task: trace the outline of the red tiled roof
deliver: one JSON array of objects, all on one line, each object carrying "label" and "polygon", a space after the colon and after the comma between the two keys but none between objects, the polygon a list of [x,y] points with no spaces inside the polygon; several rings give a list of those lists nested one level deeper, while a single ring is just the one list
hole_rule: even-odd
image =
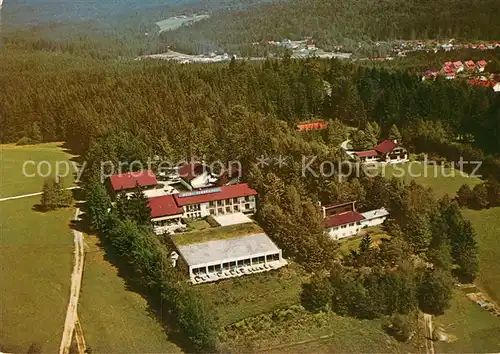
[{"label": "red tiled roof", "polygon": [[445,67],[449,67],[453,65],[453,63],[451,62],[445,62],[444,65]]},{"label": "red tiled roof", "polygon": [[114,191],[131,189],[137,186],[144,187],[149,186],[153,186],[157,184],[157,180],[155,175],[153,171],[149,170],[143,170],[141,171],[124,173],[122,174],[117,174],[110,176],[111,185]]},{"label": "red tiled roof", "polygon": [[312,122],[297,124],[297,129],[300,131],[314,130],[325,129],[327,128],[327,123],[325,122],[320,122],[322,121],[318,122]]},{"label": "red tiled roof", "polygon": [[487,62],[484,60],[480,60],[482,61],[478,61],[477,64],[478,66],[483,67],[487,66]]},{"label": "red tiled roof", "polygon": [[455,61],[457,62],[453,62],[453,66],[456,68],[458,68],[464,65],[462,63],[461,61]]},{"label": "red tiled roof", "polygon": [[470,60],[468,61],[465,62],[465,63],[468,68],[474,68],[475,66],[475,65],[474,61]]},{"label": "red tiled roof", "polygon": [[205,172],[209,172],[207,167],[202,164],[203,163],[196,162],[192,162],[190,163],[185,165],[178,170],[179,176],[183,178],[185,180],[189,182],[195,178],[201,175]]},{"label": "red tiled roof", "polygon": [[[257,192],[253,189],[249,187],[247,183],[240,184],[236,184],[228,186],[224,186],[213,188],[207,188],[190,192],[173,195],[178,206],[183,206],[187,205],[203,203],[220,200],[229,199],[238,197],[253,196],[257,195]],[[204,194],[195,194],[198,192],[207,192]]]},{"label": "red tiled roof", "polygon": [[353,153],[359,157],[368,157],[377,156],[378,154],[376,150],[367,150],[369,151],[354,152],[356,153]]},{"label": "red tiled roof", "polygon": [[163,195],[165,196],[155,197],[151,198],[148,200],[151,211],[151,217],[155,218],[174,215],[183,214],[184,210],[176,204],[174,197],[171,195]]},{"label": "red tiled roof", "polygon": [[329,228],[347,224],[360,221],[365,219],[364,216],[359,213],[355,211],[350,211],[339,214],[331,215],[324,220],[324,224],[326,228]]},{"label": "red tiled roof", "polygon": [[378,152],[384,153],[388,153],[395,149],[398,145],[398,144],[391,140],[384,140],[375,147],[374,150],[376,150]]}]

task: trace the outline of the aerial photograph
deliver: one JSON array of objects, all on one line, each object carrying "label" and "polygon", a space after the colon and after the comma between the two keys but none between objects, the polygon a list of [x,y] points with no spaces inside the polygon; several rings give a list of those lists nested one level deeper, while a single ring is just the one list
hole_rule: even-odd
[{"label": "aerial photograph", "polygon": [[150,354],[169,353],[238,354],[395,353],[399,354],[500,353],[500,0],[0,0],[0,354]]}]

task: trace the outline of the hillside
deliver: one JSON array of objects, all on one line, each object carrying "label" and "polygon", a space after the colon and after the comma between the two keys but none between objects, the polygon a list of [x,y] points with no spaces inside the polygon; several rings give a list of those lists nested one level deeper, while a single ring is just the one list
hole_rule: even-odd
[{"label": "hillside", "polygon": [[335,1],[313,0],[291,0],[268,4],[264,4],[241,11],[220,11],[207,20],[199,22],[192,26],[178,29],[173,33],[167,33],[164,38],[169,43],[193,50],[211,45],[214,50],[241,51],[243,46],[262,40],[300,39],[311,35],[321,47],[327,48],[340,43],[351,49],[357,47],[359,41],[370,41],[394,39],[439,38],[495,39],[500,31],[500,2],[493,0],[466,0],[462,1],[450,0],[435,1],[427,0],[343,0]]}]

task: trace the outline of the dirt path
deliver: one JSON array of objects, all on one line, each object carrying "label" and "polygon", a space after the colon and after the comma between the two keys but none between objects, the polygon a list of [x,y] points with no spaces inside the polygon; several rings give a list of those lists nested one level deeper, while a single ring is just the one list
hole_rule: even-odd
[{"label": "dirt path", "polygon": [[434,347],[434,343],[432,339],[433,335],[432,319],[432,315],[424,313],[425,330],[426,346],[426,352],[429,354],[435,354]]},{"label": "dirt path", "polygon": [[[22,195],[14,196],[10,197],[0,198],[0,202],[5,201],[18,199],[30,197],[35,196],[42,195],[42,192],[37,192],[35,193],[26,194]],[[74,186],[72,187],[64,188],[67,190],[71,190],[79,188],[78,186]]]},{"label": "dirt path", "polygon": [[80,354],[84,354],[86,350],[86,345],[83,333],[83,330],[79,319],[77,318],[75,326],[75,338],[77,346],[78,352]]},{"label": "dirt path", "polygon": [[[74,235],[75,253],[75,258],[73,271],[71,275],[71,282],[70,297],[66,315],[63,333],[60,347],[59,354],[65,354],[69,353],[72,340],[72,336],[75,329],[77,318],[77,309],[83,272],[84,258],[83,234],[79,231],[73,230]],[[74,220],[77,221],[81,213],[80,209],[78,207],[75,212]]]}]

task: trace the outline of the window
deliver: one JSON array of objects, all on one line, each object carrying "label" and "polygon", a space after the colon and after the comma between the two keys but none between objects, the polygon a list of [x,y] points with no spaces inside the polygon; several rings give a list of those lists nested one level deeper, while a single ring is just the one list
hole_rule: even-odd
[{"label": "window", "polygon": [[238,198],[233,198],[233,202],[234,204],[238,203]]},{"label": "window", "polygon": [[226,208],[226,213],[231,213],[231,208],[232,207],[228,206]]},{"label": "window", "polygon": [[242,262],[244,262],[244,266],[250,266],[251,264],[251,260],[250,259],[246,259]]},{"label": "window", "polygon": [[218,208],[218,214],[222,214],[223,213],[223,209],[222,208]]},{"label": "window", "polygon": [[234,212],[239,212],[239,206],[238,205],[234,205],[233,209],[234,207]]},{"label": "window", "polygon": [[252,258],[252,265],[256,265],[259,264],[259,259],[257,258]]},{"label": "window", "polygon": [[347,228],[347,225],[342,225],[341,228],[343,229]]},{"label": "window", "polygon": [[237,262],[237,266],[240,267],[244,266],[244,261],[242,260],[238,261]]},{"label": "window", "polygon": [[215,207],[215,202],[214,201],[210,201],[209,203],[209,207]]},{"label": "window", "polygon": [[261,256],[260,258],[259,256],[259,263],[265,263],[265,256]]},{"label": "window", "polygon": [[229,265],[230,269],[234,269],[236,266],[236,262],[234,261],[232,262],[230,262]]},{"label": "window", "polygon": [[217,206],[222,206],[223,204],[224,203],[220,200],[218,201],[217,202]]},{"label": "window", "polygon": [[229,263],[223,263],[223,270],[229,270],[230,268]]},{"label": "window", "polygon": [[267,262],[269,262],[278,261],[279,259],[279,254],[273,254],[271,255],[267,255]]},{"label": "window", "polygon": [[220,270],[222,269],[221,265],[215,265],[214,267],[216,272],[222,271]]},{"label": "window", "polygon": [[250,201],[250,200],[249,196],[245,196],[245,200],[246,202]]},{"label": "window", "polygon": [[215,271],[215,266],[208,266],[208,272],[210,273],[214,273]]},{"label": "window", "polygon": [[231,205],[231,200],[230,199],[226,199],[225,201],[225,205]]},{"label": "window", "polygon": [[210,209],[210,215],[215,215],[215,210],[214,209]]},{"label": "window", "polygon": [[355,224],[354,223],[350,223],[349,226],[350,227],[354,226]]},{"label": "window", "polygon": [[245,204],[245,209],[249,210],[250,208],[250,204],[246,203],[248,204]]}]

